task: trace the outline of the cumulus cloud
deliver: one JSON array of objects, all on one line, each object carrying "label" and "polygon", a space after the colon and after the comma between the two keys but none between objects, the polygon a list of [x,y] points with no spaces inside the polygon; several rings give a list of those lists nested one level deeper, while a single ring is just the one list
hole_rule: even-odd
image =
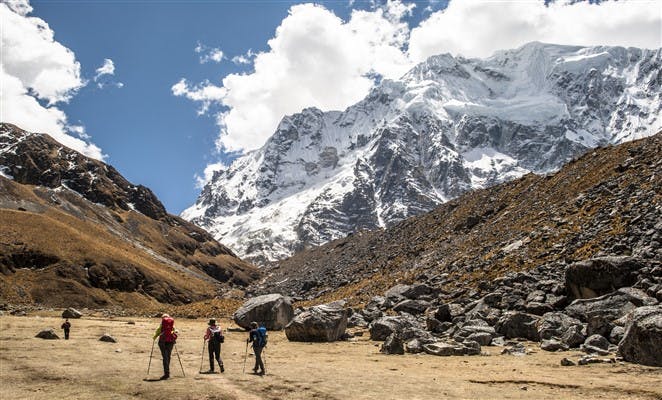
[{"label": "cumulus cloud", "polygon": [[[225,151],[252,150],[260,147],[274,131],[283,116],[297,112],[306,107],[315,106],[324,110],[341,110],[363,98],[374,84],[374,77],[398,78],[414,65],[432,55],[448,52],[468,56],[488,56],[497,50],[514,48],[531,41],[565,44],[594,45],[600,44],[657,48],[661,46],[662,17],[658,0],[617,1],[607,0],[594,4],[561,0],[545,5],[545,1],[468,1],[452,0],[446,9],[421,13],[428,17],[412,28],[406,23],[414,8],[413,2],[389,0],[368,10],[353,10],[348,20],[344,21],[322,6],[311,4],[294,5],[268,42],[268,51],[232,57],[235,64],[253,64],[252,72],[228,74],[219,82],[192,82],[182,79],[172,87],[173,94],[187,98],[200,104],[199,112],[212,114],[219,127],[218,148]],[[427,3],[431,11],[441,4],[433,0]]]},{"label": "cumulus cloud", "polygon": [[454,54],[485,57],[498,50],[515,48],[532,41],[562,44],[583,45],[610,45],[658,48],[662,45],[662,14],[659,0],[620,1],[608,0],[599,3],[560,1],[553,2],[546,6],[543,1],[454,1],[450,2],[447,8],[433,13],[417,27],[412,29],[409,42],[409,55],[413,61],[420,62],[432,55],[448,52]]},{"label": "cumulus cloud", "polygon": [[13,123],[29,131],[47,133],[63,144],[96,159],[103,159],[103,155],[98,146],[80,139],[85,137],[84,129],[79,126],[74,128],[78,137],[72,136],[65,113],[57,107],[58,103],[67,102],[85,83],[80,74],[80,66],[73,52],[54,40],[54,33],[44,20],[27,15],[33,10],[28,1],[15,0],[0,3],[0,19],[4,22],[1,34],[2,56],[0,63],[0,79],[2,86],[0,93],[0,121]]},{"label": "cumulus cloud", "polygon": [[224,52],[219,48],[214,48],[206,46],[202,44],[198,43],[194,50],[196,53],[200,54],[199,58],[199,62],[202,64],[210,62],[220,63],[224,58]]},{"label": "cumulus cloud", "polygon": [[412,66],[403,50],[408,35],[408,26],[400,19],[412,11],[413,5],[404,5],[397,1],[389,1],[385,6],[368,11],[354,10],[346,23],[330,11],[320,5],[306,4],[293,6],[276,31],[275,36],[268,41],[269,50],[255,55],[252,72],[245,74],[229,74],[218,84],[207,82],[192,84],[183,79],[172,87],[172,93],[202,103],[201,111],[205,113],[214,102],[226,108],[215,116],[221,131],[217,145],[226,151],[251,150],[260,147],[273,132],[282,116],[300,111],[304,107],[315,106],[325,110],[345,108],[365,96],[373,83],[373,75],[395,78],[406,72]]}]

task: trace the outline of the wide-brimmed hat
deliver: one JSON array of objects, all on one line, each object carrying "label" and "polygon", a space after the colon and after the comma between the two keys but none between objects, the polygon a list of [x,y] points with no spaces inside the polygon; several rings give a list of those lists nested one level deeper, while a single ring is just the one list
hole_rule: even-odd
[{"label": "wide-brimmed hat", "polygon": [[213,318],[211,318],[208,323],[208,325],[214,325],[216,324],[216,320]]}]

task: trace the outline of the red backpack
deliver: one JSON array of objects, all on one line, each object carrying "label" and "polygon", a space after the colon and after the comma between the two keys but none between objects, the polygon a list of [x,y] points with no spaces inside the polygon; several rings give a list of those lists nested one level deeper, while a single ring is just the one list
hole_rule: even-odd
[{"label": "red backpack", "polygon": [[161,335],[164,341],[169,343],[176,341],[177,337],[176,333],[174,331],[174,319],[170,317],[167,317],[162,319],[161,331]]}]

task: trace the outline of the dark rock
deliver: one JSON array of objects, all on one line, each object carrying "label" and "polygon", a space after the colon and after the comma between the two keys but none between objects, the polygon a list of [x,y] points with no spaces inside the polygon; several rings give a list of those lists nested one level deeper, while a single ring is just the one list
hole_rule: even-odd
[{"label": "dark rock", "polygon": [[577,364],[571,360],[567,358],[563,358],[560,363],[561,363],[562,366],[574,366]]},{"label": "dark rock", "polygon": [[99,341],[105,342],[116,343],[117,341],[114,337],[108,334],[105,334],[100,337]]},{"label": "dark rock", "polygon": [[448,303],[440,306],[434,311],[434,318],[442,322],[450,322],[457,317],[464,314],[464,308],[460,304],[452,303]]},{"label": "dark rock", "polygon": [[367,327],[368,323],[361,313],[357,313],[355,312],[348,318],[347,327]]},{"label": "dark rock", "polygon": [[637,308],[629,315],[624,336],[618,347],[619,354],[627,361],[652,366],[662,367],[662,306],[658,305]]},{"label": "dark rock", "polygon": [[526,304],[525,308],[526,312],[531,314],[538,315],[542,315],[546,313],[554,311],[554,307],[552,305],[545,303],[533,302],[529,302],[531,303]]},{"label": "dark rock", "polygon": [[608,321],[613,321],[623,316],[636,307],[632,301],[631,297],[626,294],[618,292],[614,292],[599,297],[588,299],[578,299],[572,302],[565,310],[567,314],[583,321],[587,321],[591,318],[595,316],[601,317]]},{"label": "dark rock", "polygon": [[347,325],[348,312],[343,301],[337,301],[335,302],[311,307],[296,316],[285,328],[285,333],[289,341],[314,342],[330,342],[339,340],[345,332]]},{"label": "dark rock", "polygon": [[643,261],[634,257],[622,256],[606,257],[596,258],[572,264],[567,268],[565,275],[565,281],[567,293],[578,299],[583,299],[596,297],[604,295],[622,287],[631,286],[636,282],[636,271],[645,266]]},{"label": "dark rock", "polygon": [[62,312],[62,318],[64,318],[77,319],[82,317],[82,313],[79,311],[73,308],[68,308]]},{"label": "dark rock", "polygon": [[561,341],[567,345],[571,348],[575,348],[579,346],[584,343],[586,337],[582,332],[582,326],[576,325],[571,327],[565,332],[561,338]]},{"label": "dark rock", "polygon": [[587,336],[596,335],[600,335],[606,337],[608,337],[615,325],[612,321],[610,321],[602,316],[594,315],[589,317],[587,325]]},{"label": "dark rock", "polygon": [[394,333],[388,336],[380,348],[380,352],[386,354],[396,354],[400,355],[405,353],[403,341]]},{"label": "dark rock", "polygon": [[35,337],[43,339],[48,339],[50,340],[59,339],[59,337],[55,332],[54,328],[51,328],[40,331]]},{"label": "dark rock", "polygon": [[559,351],[559,350],[564,351],[568,350],[569,347],[564,343],[558,340],[554,339],[543,339],[539,347],[543,350],[552,352]]},{"label": "dark rock", "polygon": [[394,333],[398,334],[408,328],[414,328],[415,326],[414,322],[410,319],[403,316],[386,316],[372,322],[369,326],[371,340],[382,341],[386,339],[390,334]]},{"label": "dark rock", "polygon": [[[536,328],[541,339],[550,339],[553,337],[561,338],[571,327],[579,326],[581,331],[582,322],[577,319],[571,317],[561,312],[552,312],[543,314],[536,324]],[[583,337],[582,340],[580,344],[583,343]]]},{"label": "dark rock", "polygon": [[610,343],[618,345],[617,344],[623,339],[625,330],[626,329],[620,326],[615,326],[612,330],[609,335],[609,339]]},{"label": "dark rock", "polygon": [[607,350],[609,347],[609,341],[604,337],[600,335],[596,334],[590,336],[585,340],[584,345],[587,346],[591,346],[599,348],[603,350]]},{"label": "dark rock", "polygon": [[523,338],[535,341],[539,341],[540,337],[536,328],[539,317],[533,315],[515,311],[510,311],[503,315],[495,327],[496,331],[508,338]]},{"label": "dark rock", "polygon": [[429,302],[421,300],[414,300],[408,299],[400,302],[396,304],[393,308],[394,311],[401,312],[405,312],[414,315],[416,315],[424,313],[426,309],[430,306]]},{"label": "dark rock", "polygon": [[233,315],[233,320],[240,326],[245,329],[250,329],[250,323],[254,321],[263,324],[269,330],[281,330],[294,318],[294,311],[292,305],[292,299],[278,294],[269,294],[252,298],[242,305]]},{"label": "dark rock", "polygon": [[467,343],[469,341],[477,342],[478,343],[482,346],[489,346],[491,343],[494,336],[493,334],[485,332],[475,332],[466,337],[464,343]]}]

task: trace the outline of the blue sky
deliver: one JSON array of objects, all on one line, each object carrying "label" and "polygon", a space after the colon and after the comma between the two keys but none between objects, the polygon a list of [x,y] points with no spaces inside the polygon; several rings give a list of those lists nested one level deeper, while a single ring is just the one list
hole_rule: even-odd
[{"label": "blue sky", "polygon": [[[660,3],[655,1],[621,2],[607,1],[599,5],[534,2],[454,1],[447,7],[447,1],[321,1],[314,4],[288,1],[112,1],[41,1],[11,0],[11,8],[0,5],[3,17],[3,122],[14,122],[31,130],[48,131],[64,143],[92,155],[101,155],[130,181],[150,187],[173,214],[195,203],[201,180],[240,152],[259,148],[273,131],[278,120],[309,105],[327,109],[341,109],[364,97],[375,75],[393,79],[428,56],[443,52],[483,57],[498,49],[515,47],[532,40],[572,44],[603,44],[660,47]],[[54,36],[33,39],[44,45],[37,49],[22,25],[38,25],[36,18],[44,21]],[[576,29],[571,35],[566,27],[575,20]],[[113,60],[100,77],[105,60]],[[31,60],[17,54],[34,53]],[[53,76],[46,84],[39,76]]]}]

